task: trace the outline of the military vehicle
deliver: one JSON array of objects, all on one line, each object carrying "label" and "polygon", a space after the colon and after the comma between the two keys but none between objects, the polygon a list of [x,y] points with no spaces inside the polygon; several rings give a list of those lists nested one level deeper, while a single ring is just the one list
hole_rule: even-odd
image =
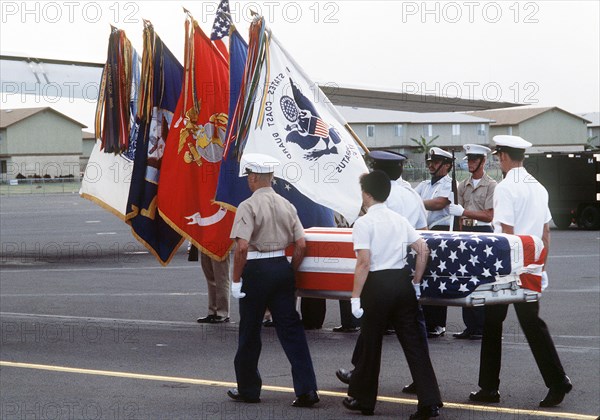
[{"label": "military vehicle", "polygon": [[574,153],[550,153],[528,154],[525,162],[525,166],[530,174],[546,187],[549,194],[549,205],[554,223],[559,229],[567,229],[573,222],[581,228],[591,230],[600,230],[600,151],[586,151]]}]

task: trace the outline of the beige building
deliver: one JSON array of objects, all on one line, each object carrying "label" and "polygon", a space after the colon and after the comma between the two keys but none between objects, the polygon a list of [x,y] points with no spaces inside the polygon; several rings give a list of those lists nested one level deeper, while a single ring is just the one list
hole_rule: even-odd
[{"label": "beige building", "polygon": [[82,133],[82,154],[80,158],[80,171],[83,173],[89,160],[92,150],[96,143],[96,139],[94,133],[91,133],[84,130]]},{"label": "beige building", "polygon": [[518,135],[534,144],[531,153],[542,152],[574,152],[584,150],[588,136],[588,125],[590,121],[578,115],[570,113],[558,107],[518,107],[513,108],[468,112],[467,115],[495,120],[490,125],[490,140],[496,135]]},{"label": "beige building", "polygon": [[39,108],[7,109],[0,110],[0,163],[2,178],[6,180],[15,179],[18,174],[27,177],[58,177],[79,176],[80,170],[80,158],[82,154],[82,129],[84,125],[49,107]]},{"label": "beige building", "polygon": [[431,145],[455,150],[458,156],[462,156],[462,144],[473,143],[485,145],[490,143],[489,127],[492,120],[469,115],[463,113],[445,112],[422,113],[375,109],[337,106],[338,110],[369,149],[384,149],[391,150],[406,154],[410,158],[420,162],[424,160],[423,155],[415,156],[415,151],[419,146],[410,139],[419,139],[423,136],[427,141],[439,136]]}]

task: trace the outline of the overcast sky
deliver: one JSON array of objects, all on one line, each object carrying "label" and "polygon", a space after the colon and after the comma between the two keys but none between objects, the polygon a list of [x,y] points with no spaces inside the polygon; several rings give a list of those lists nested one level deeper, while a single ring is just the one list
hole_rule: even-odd
[{"label": "overcast sky", "polygon": [[[246,39],[251,9],[262,13],[275,34],[286,48],[317,82],[476,99],[498,100],[545,106],[558,106],[574,113],[600,111],[599,61],[600,17],[599,1],[462,1],[450,2],[426,1],[289,1],[251,2],[231,0],[231,11],[237,27]],[[183,6],[191,12],[206,32],[210,32],[218,2],[130,1],[71,1],[39,2],[1,1],[0,45],[2,54],[17,54],[35,57],[97,62],[105,62],[110,23],[124,30],[141,54],[142,19],[150,20],[161,37],[178,58],[183,56],[184,19]]]}]

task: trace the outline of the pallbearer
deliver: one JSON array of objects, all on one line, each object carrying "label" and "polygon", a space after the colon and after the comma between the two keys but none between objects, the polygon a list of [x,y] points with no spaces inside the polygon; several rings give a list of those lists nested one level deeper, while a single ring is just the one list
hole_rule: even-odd
[{"label": "pallbearer", "polygon": [[[417,411],[410,419],[425,419],[438,416],[442,403],[436,378],[428,353],[427,339],[421,331],[419,324],[417,295],[429,253],[427,244],[405,218],[392,211],[384,204],[391,190],[389,177],[382,171],[377,170],[361,177],[360,182],[364,207],[368,212],[356,221],[353,229],[352,238],[357,257],[351,303],[353,314],[357,317],[362,317],[361,332],[363,347],[350,380],[348,395],[342,402],[347,409],[360,411],[366,415],[372,415],[377,397],[383,335],[389,322],[393,325],[406,357],[414,381],[419,402]],[[410,272],[405,262],[408,243],[417,254],[414,277],[411,283]]]},{"label": "pallbearer", "polygon": [[[319,401],[315,374],[303,326],[295,307],[295,283],[294,272],[302,261],[306,247],[303,228],[294,206],[284,198],[276,193],[271,186],[274,168],[280,162],[268,155],[256,153],[243,155],[242,163],[248,177],[248,184],[253,195],[238,206],[230,237],[236,241],[231,291],[233,297],[240,299],[240,318],[238,350],[234,362],[238,387],[227,392],[232,399],[249,403],[259,403],[262,383],[258,367],[261,348],[261,329],[266,308],[270,310],[278,337],[290,363],[296,398],[291,405],[298,407],[310,407]],[[284,251],[291,243],[295,247],[291,264],[284,255]]]},{"label": "pallbearer", "polygon": [[[540,264],[545,264],[550,242],[549,223],[551,216],[548,206],[548,192],[523,166],[525,150],[533,145],[518,136],[500,135],[493,138],[496,145],[495,153],[505,177],[496,187],[494,195],[494,232],[521,235],[534,235],[542,238],[545,245]],[[566,375],[546,324],[539,316],[539,301],[523,303],[515,303],[514,307],[518,319],[549,392],[539,405],[543,407],[551,407],[560,404],[565,396],[572,388],[571,381]],[[499,392],[502,344],[502,326],[508,310],[508,305],[486,305],[480,364],[479,381],[480,391],[469,394],[472,401],[496,403],[500,400]],[[545,270],[542,278],[547,280]],[[546,286],[542,279],[542,289]]]}]

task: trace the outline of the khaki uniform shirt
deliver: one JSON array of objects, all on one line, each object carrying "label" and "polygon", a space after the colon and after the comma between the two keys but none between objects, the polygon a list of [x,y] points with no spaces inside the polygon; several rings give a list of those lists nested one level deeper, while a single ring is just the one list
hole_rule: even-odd
[{"label": "khaki uniform shirt", "polygon": [[264,187],[255,191],[253,195],[239,205],[236,213],[230,238],[234,239],[239,238],[249,241],[249,251],[269,252],[283,250],[290,244],[304,236],[304,231],[295,207],[287,200],[278,194],[270,187]]},{"label": "khaki uniform shirt", "polygon": [[492,209],[494,192],[497,182],[484,173],[476,188],[473,183],[472,176],[459,183],[458,188],[458,203],[462,205],[467,210],[473,210],[478,211]]}]

